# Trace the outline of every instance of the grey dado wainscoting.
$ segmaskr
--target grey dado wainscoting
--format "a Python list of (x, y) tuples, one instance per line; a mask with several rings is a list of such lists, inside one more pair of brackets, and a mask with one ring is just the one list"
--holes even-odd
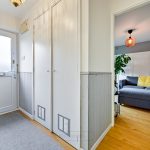
[(97, 141), (103, 134), (111, 124), (112, 118), (112, 114), (111, 87), (111, 82), (112, 84), (111, 77), (111, 73), (95, 72), (89, 72), (87, 73), (81, 73), (81, 122), (81, 146), (86, 150), (90, 150)]
[(30, 73), (20, 72), (19, 75), (19, 106), (27, 112), (32, 115), (32, 111), (33, 113), (32, 108), (32, 73)]

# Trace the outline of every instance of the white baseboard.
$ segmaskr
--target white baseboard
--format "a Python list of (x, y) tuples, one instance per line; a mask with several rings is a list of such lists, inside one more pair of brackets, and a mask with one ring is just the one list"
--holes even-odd
[(112, 125), (111, 123), (103, 133), (92, 147), (91, 150), (96, 150), (96, 149), (101, 142), (104, 138), (105, 136), (112, 127)]
[(0, 114), (1, 115), (2, 115), (14, 112), (20, 109), (16, 108), (14, 109), (13, 109), (10, 111), (5, 112), (1, 113)]
[(29, 118), (33, 119), (33, 115), (29, 114), (29, 113), (20, 107), (19, 106), (19, 110), (29, 117)]

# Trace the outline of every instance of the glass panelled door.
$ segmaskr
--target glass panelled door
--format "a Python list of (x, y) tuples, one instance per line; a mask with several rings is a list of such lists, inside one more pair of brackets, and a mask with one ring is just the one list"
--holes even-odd
[(0, 114), (3, 113), (9, 112), (15, 110), (17, 107), (17, 98), (16, 94), (17, 88), (17, 82), (16, 63), (16, 35), (8, 32), (2, 31), (0, 29)]

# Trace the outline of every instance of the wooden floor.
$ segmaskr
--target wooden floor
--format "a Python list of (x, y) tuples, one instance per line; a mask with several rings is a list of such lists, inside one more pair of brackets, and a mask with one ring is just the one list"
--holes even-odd
[(20, 111), (18, 111), (21, 115), (31, 122), (33, 125), (37, 127), (50, 137), (58, 143), (59, 143), (62, 148), (64, 148), (64, 150), (75, 150), (75, 148), (74, 148), (66, 142), (53, 133), (48, 130), (48, 129), (44, 127), (40, 124), (26, 116), (25, 114)]
[(115, 124), (114, 128), (111, 129), (102, 142), (98, 147), (97, 150), (150, 150), (150, 111), (134, 108), (129, 107), (121, 106), (121, 115), (116, 118)]

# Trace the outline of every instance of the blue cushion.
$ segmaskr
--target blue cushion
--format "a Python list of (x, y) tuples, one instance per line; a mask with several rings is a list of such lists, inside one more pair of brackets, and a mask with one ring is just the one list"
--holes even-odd
[(138, 82), (138, 77), (127, 76), (126, 81), (128, 86), (129, 85), (133, 85), (137, 86)]

